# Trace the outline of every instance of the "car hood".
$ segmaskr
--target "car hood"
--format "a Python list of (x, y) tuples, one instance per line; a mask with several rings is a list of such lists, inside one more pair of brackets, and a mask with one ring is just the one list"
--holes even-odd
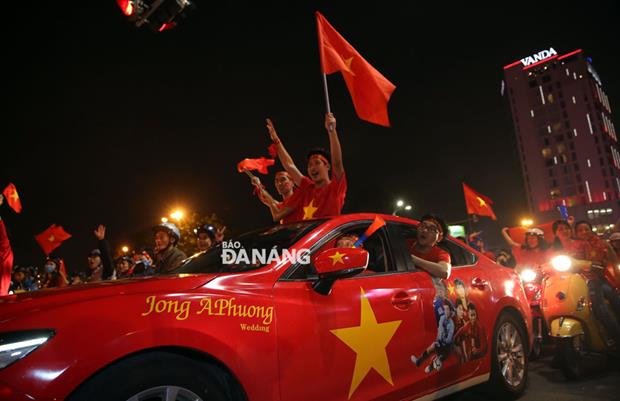
[(130, 295), (143, 293), (176, 292), (188, 291), (203, 285), (215, 278), (219, 274), (179, 274), (171, 275), (133, 278), (98, 282), (66, 287), (35, 291), (0, 297), (0, 323), (7, 321), (19, 314), (33, 312), (38, 312), (71, 303), (78, 303), (84, 301), (91, 301), (98, 298), (109, 298), (117, 296)]

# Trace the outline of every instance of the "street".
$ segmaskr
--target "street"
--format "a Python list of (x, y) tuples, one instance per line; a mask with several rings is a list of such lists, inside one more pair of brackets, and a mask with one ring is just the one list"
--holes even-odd
[[(518, 399), (522, 401), (601, 401), (620, 400), (620, 369), (616, 359), (609, 362), (606, 371), (594, 373), (578, 381), (570, 381), (566, 380), (559, 369), (555, 369), (550, 366), (552, 358), (549, 354), (551, 350), (547, 350), (545, 356), (539, 360), (530, 362), (528, 387), (524, 395)], [(483, 384), (445, 398), (444, 401), (469, 401), (485, 399), (490, 399)]]

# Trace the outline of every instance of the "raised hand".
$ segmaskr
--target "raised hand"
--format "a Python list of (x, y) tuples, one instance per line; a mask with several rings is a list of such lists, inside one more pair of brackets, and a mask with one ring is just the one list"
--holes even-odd
[(266, 120), (266, 126), (270, 136), (271, 140), (275, 143), (279, 143), (280, 141), (274, 126), (272, 122), (268, 117)]
[(100, 224), (94, 231), (94, 234), (98, 240), (102, 241), (105, 237), (106, 228), (104, 225)]
[(326, 113), (325, 120), (325, 127), (329, 133), (334, 132), (336, 128), (336, 119), (333, 113)]
[(224, 226), (216, 230), (216, 233), (215, 238), (216, 242), (222, 242), (224, 238), (224, 233), (226, 229), (226, 226)]

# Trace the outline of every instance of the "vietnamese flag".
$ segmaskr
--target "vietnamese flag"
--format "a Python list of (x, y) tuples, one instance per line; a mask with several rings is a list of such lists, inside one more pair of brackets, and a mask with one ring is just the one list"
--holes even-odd
[(467, 212), (468, 214), (472, 214), (480, 216), (486, 216), (490, 217), (494, 220), (496, 220), (496, 217), (491, 207), (493, 203), (491, 199), (475, 191), (464, 183), (463, 182), (463, 187)]
[(512, 227), (508, 229), (508, 233), (511, 239), (516, 242), (520, 244), (525, 244), (525, 235), (526, 231), (530, 228), (539, 228), (544, 232), (544, 236), (545, 240), (548, 244), (552, 244), (555, 238), (553, 232), (552, 227), (555, 220), (554, 220), (538, 225), (533, 225), (530, 227), (520, 226)]
[(43, 250), (46, 255), (48, 255), (55, 249), (60, 246), (63, 242), (72, 237), (60, 226), (53, 224), (47, 229), (40, 233), (35, 235), (35, 239), (39, 244)]
[(268, 174), (268, 167), (275, 164), (275, 159), (267, 159), (262, 157), (258, 159), (245, 159), (238, 163), (237, 168), (239, 173), (245, 170), (251, 171), (252, 170), (256, 170), (263, 174)]
[(388, 127), (390, 126), (387, 107), (388, 102), (392, 93), (396, 87), (362, 57), (330, 24), (321, 13), (316, 12), (321, 66), (323, 74), (331, 74), (339, 71), (342, 73), (352, 98), (357, 115), (361, 119), (376, 124)]
[(21, 213), (22, 207), (21, 202), (15, 186), (13, 183), (9, 183), (7, 187), (4, 189), (3, 194), (7, 201), (9, 206), (17, 213)]

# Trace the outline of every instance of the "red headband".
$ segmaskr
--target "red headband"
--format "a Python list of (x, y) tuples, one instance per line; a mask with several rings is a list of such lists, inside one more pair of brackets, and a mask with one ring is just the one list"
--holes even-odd
[(309, 157), (309, 161), (313, 159), (313, 158), (317, 158), (321, 160), (326, 164), (329, 166), (330, 163), (328, 161), (323, 155), (319, 154), (313, 154)]

